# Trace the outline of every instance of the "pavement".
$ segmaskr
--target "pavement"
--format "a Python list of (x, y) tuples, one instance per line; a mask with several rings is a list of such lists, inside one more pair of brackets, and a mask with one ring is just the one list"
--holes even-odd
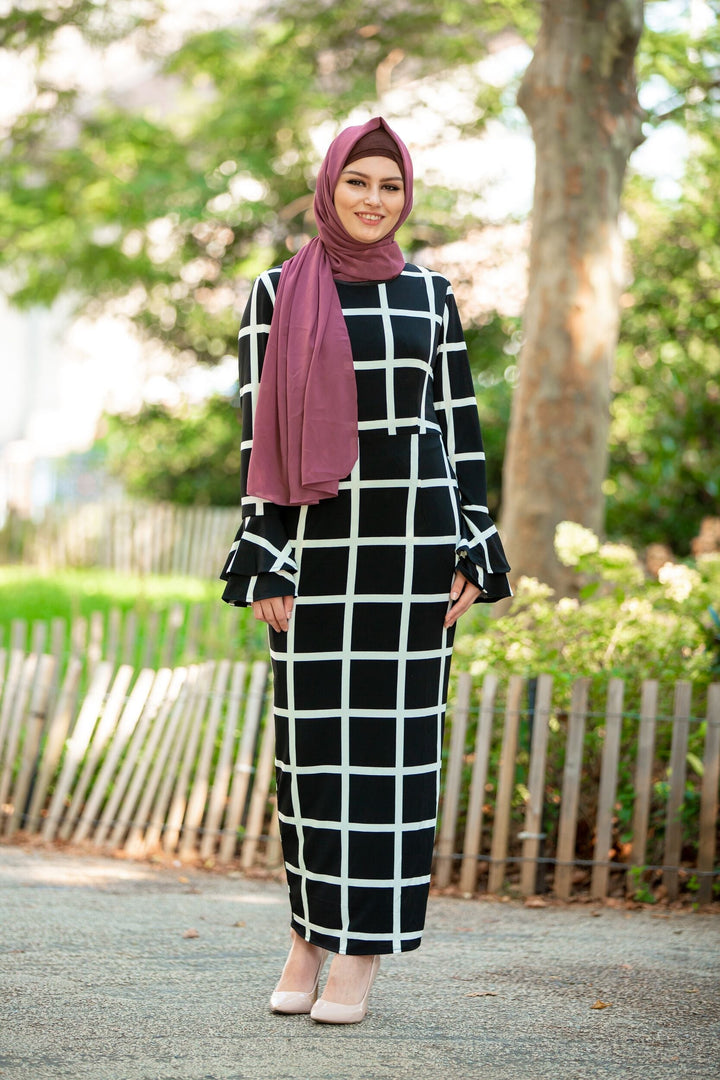
[(431, 897), (423, 946), (414, 953), (384, 958), (364, 1023), (340, 1028), (314, 1024), (309, 1018), (271, 1015), (266, 1003), (283, 963), (288, 942), (288, 910), (284, 886), (278, 882), (59, 851), (0, 845), (0, 1080), (380, 1080), (464, 1080), (477, 1077), (486, 1080), (716, 1080), (720, 1075), (720, 920), (716, 914), (661, 910), (619, 910), (597, 905), (526, 907), (522, 903)]

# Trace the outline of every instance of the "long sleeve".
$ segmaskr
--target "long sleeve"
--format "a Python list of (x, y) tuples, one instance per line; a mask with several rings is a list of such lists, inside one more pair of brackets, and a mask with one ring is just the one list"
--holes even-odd
[(489, 514), (487, 504), (485, 458), (471, 372), (462, 327), (452, 291), (448, 286), (434, 378), (434, 408), (440, 425), (450, 464), (458, 483), (461, 540), (457, 544), (458, 568), (466, 578), (481, 589), (480, 602), (494, 602), (513, 594), (506, 575), (510, 569), (496, 527)]
[(241, 461), (241, 503), (242, 521), (220, 576), (226, 583), (222, 599), (235, 606), (247, 606), (255, 600), (284, 595), (296, 595), (295, 576), (297, 569), (279, 506), (247, 494), (247, 479), (253, 434), (253, 422), (265, 350), (270, 329), (279, 270), (265, 272), (255, 282), (242, 319), (239, 337), (239, 379), (242, 426)]

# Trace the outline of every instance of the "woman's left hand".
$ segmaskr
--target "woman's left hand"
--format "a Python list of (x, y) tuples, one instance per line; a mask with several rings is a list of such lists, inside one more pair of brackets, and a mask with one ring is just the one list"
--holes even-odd
[(450, 594), (450, 598), (453, 602), (445, 617), (444, 624), (445, 628), (452, 627), (460, 616), (469, 608), (480, 594), (481, 590), (465, 578), (460, 571), (456, 571), (454, 577)]

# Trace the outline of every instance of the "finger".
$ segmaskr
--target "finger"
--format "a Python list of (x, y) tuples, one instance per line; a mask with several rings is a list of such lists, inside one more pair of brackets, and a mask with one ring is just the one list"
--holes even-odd
[[(265, 622), (278, 632), (282, 629), (281, 620), (285, 622), (284, 607), (280, 602), (280, 610), (278, 613), (278, 606), (275, 602), (283, 598), (268, 598), (253, 603), (253, 611), (257, 619)], [(286, 624), (284, 629), (287, 629)]]
[(444, 625), (447, 628), (453, 626), (461, 615), (471, 607), (475, 600), (480, 594), (481, 590), (466, 579), (460, 574), (456, 574), (456, 579), (453, 583), (453, 589), (451, 593), (456, 592), (458, 598), (452, 605), (445, 616)]
[(456, 571), (453, 580), (451, 588), (450, 597), (451, 601), (456, 601), (459, 597), (467, 581), (467, 579), (462, 575), (460, 571)]
[(294, 596), (286, 596), (283, 598), (284, 606), (285, 616), (288, 621), (291, 618), (294, 607)]

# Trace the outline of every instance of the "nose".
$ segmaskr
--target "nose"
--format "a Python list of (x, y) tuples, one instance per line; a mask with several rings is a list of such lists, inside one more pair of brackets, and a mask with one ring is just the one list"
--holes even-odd
[(365, 196), (365, 202), (372, 205), (376, 205), (380, 203), (379, 191), (372, 189), (368, 189)]

